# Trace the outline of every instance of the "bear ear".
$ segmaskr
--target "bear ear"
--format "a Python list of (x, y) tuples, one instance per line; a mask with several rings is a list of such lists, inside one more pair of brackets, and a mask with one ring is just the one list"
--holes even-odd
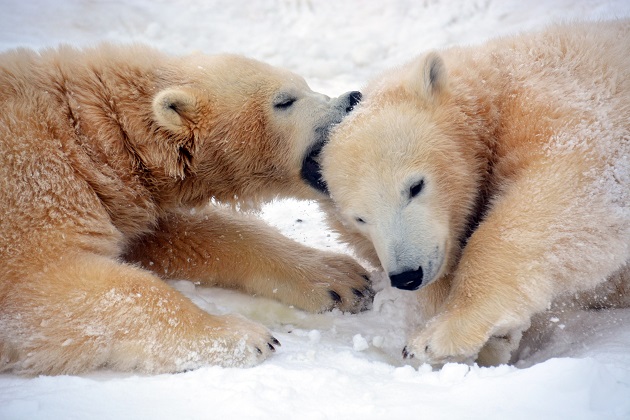
[(419, 65), (415, 68), (412, 76), (414, 79), (414, 91), (424, 98), (431, 100), (436, 100), (445, 89), (446, 85), (446, 70), (444, 62), (442, 58), (437, 52), (433, 51), (426, 54), (420, 61)]
[(179, 88), (168, 88), (159, 92), (155, 97), (152, 104), (154, 116), (158, 124), (172, 132), (180, 133), (187, 130), (190, 125), (195, 122), (195, 118), (198, 110), (198, 106), (197, 99), (191, 91)]

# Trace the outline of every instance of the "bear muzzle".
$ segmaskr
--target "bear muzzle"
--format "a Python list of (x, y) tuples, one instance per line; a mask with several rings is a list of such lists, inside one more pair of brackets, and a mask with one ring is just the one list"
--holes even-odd
[(316, 136), (317, 140), (307, 153), (303, 161), (301, 171), (301, 177), (308, 185), (324, 194), (329, 194), (326, 184), (322, 176), (319, 159), (321, 151), (328, 139), (330, 128), (334, 125), (340, 123), (344, 116), (352, 111), (357, 104), (362, 100), (362, 94), (358, 91), (350, 91), (340, 96), (336, 101), (337, 117), (333, 118), (329, 123), (321, 127), (316, 128)]
[(345, 110), (347, 114), (348, 113), (351, 112), (357, 104), (361, 101), (362, 97), (362, 96), (361, 92), (357, 91), (352, 91), (348, 93), (347, 92), (348, 100), (348, 105)]

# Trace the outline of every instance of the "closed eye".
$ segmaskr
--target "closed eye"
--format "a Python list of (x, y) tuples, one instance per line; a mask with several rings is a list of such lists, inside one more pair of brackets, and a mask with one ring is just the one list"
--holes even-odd
[(410, 187), (409, 194), (410, 199), (414, 198), (420, 194), (424, 188), (424, 181), (422, 178), (420, 181)]
[(296, 100), (297, 99), (292, 97), (288, 97), (280, 100), (274, 104), (274, 108), (279, 109), (286, 109), (290, 107)]
[(363, 218), (359, 217), (356, 217), (355, 220), (358, 224), (365, 224), (366, 222)]

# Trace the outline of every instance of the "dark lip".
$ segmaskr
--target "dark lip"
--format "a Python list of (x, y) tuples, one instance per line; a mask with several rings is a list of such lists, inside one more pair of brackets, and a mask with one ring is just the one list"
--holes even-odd
[(308, 185), (326, 195), (329, 195), (329, 191), (321, 173), (321, 166), (318, 160), (319, 155), (329, 139), (330, 132), (333, 127), (343, 121), (347, 114), (351, 112), (362, 99), (362, 94), (357, 91), (350, 93), (349, 98), (350, 102), (345, 109), (345, 114), (340, 116), (335, 120), (324, 126), (317, 127), (315, 130), (315, 136), (316, 140), (310, 149), (306, 154), (302, 164), (301, 173), (301, 177)]
[(317, 159), (321, 153), (324, 146), (328, 139), (323, 139), (314, 144), (307, 154), (302, 164), (301, 173), (302, 179), (313, 188), (327, 195), (328, 195), (328, 189), (321, 173), (321, 166)]

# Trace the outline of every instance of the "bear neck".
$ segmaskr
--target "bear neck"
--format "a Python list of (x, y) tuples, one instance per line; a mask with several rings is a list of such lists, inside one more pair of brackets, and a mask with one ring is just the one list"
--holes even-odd
[[(64, 146), (68, 150), (73, 165), (95, 192), (110, 216), (113, 224), (128, 238), (148, 233), (155, 225), (163, 210), (154, 189), (160, 185), (158, 168), (161, 162), (151, 162), (151, 151), (154, 146), (157, 128), (152, 125), (151, 102), (155, 91), (164, 83), (160, 78), (159, 69), (165, 62), (165, 57), (149, 48), (140, 52), (133, 49), (118, 48), (106, 45), (101, 49), (79, 51), (71, 49), (60, 49), (58, 57), (52, 57), (57, 72), (49, 88), (59, 101), (62, 124), (70, 123), (72, 134)], [(50, 62), (43, 65), (50, 67)]]
[[(460, 63), (449, 73), (449, 94), (444, 108), (456, 110), (454, 115), (445, 116), (455, 128), (451, 136), (461, 143), (459, 148), (465, 156), (466, 161), (471, 165), (469, 173), (476, 175), (474, 191), (470, 191), (469, 213), (462, 218), (463, 222), (457, 227), (459, 234), (459, 250), (464, 247), (485, 216), (493, 195), (500, 186), (500, 180), (496, 175), (496, 166), (499, 159), (499, 147), (501, 127), (501, 93), (492, 86), (502, 86), (504, 76), (492, 66), (485, 66), (478, 61), (484, 58), (466, 54), (457, 48), (454, 60)], [(445, 57), (450, 58), (448, 52)]]

